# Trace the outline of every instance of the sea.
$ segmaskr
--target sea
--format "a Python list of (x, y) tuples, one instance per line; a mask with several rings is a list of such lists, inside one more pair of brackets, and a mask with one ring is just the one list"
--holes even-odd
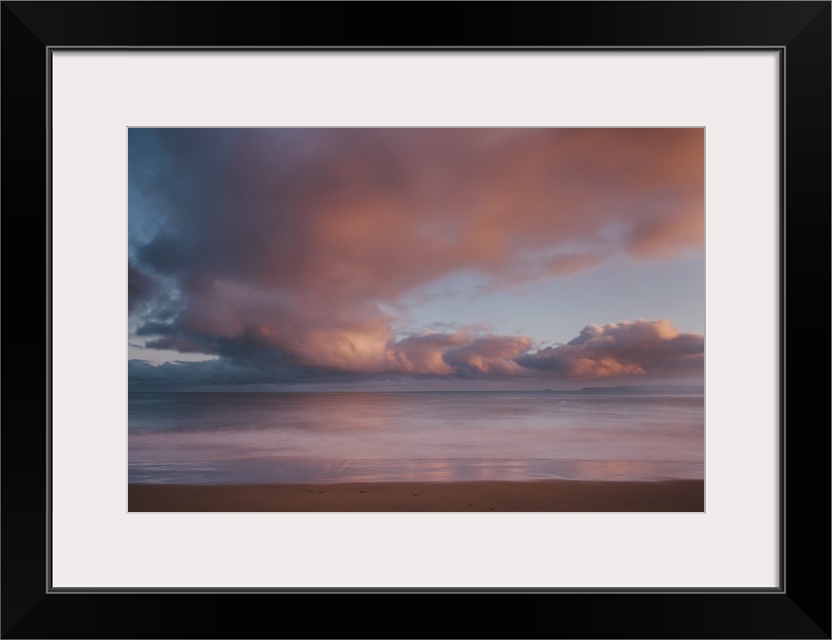
[(324, 483), (409, 481), (432, 482), (556, 479), (620, 481), (624, 480), (704, 479), (704, 395), (701, 389), (643, 389), (613, 388), (576, 391), (358, 392), (130, 392), (128, 403), (128, 481), (132, 483), (221, 484), (260, 483)]

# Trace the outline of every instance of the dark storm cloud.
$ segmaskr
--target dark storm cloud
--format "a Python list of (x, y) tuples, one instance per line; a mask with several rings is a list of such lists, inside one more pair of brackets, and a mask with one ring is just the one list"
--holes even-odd
[(132, 264), (128, 266), (128, 311), (132, 313), (140, 308), (153, 298), (158, 291), (158, 284), (151, 278), (137, 269)]
[(173, 387), (194, 387), (210, 385), (271, 384), (298, 381), (298, 372), (293, 370), (284, 370), (274, 367), (264, 368), (252, 363), (237, 363), (222, 359), (197, 362), (170, 362), (159, 365), (153, 365), (145, 361), (135, 359), (128, 362), (128, 375), (131, 390), (144, 389), (163, 389)]

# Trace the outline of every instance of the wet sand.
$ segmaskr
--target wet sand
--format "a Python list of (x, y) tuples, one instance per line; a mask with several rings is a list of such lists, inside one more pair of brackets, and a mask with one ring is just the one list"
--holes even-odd
[(474, 512), (704, 512), (704, 480), (674, 480), (653, 482), (542, 480), (525, 482), (448, 482), (307, 484), (215, 485), (129, 484), (128, 511), (133, 512)]

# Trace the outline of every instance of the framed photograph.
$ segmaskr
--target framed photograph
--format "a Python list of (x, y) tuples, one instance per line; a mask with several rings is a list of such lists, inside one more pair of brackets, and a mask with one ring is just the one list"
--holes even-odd
[[(503, 636), (508, 637), (830, 637), (829, 446), (827, 381), (812, 366), (829, 342), (803, 350), (809, 326), (828, 326), (830, 174), (830, 3), (520, 3), (391, 5), (354, 3), (5, 3), (2, 11), (6, 303), (7, 406), (20, 408), (3, 428), (3, 637)], [(312, 606), (377, 602), (380, 595), (404, 628), (277, 621), (273, 611), (307, 598)], [(444, 607), (458, 624), (439, 633), (413, 606)], [(412, 32), (380, 32), (369, 24), (408, 14)], [(499, 620), (481, 613), (496, 598), (511, 598), (512, 616)]]

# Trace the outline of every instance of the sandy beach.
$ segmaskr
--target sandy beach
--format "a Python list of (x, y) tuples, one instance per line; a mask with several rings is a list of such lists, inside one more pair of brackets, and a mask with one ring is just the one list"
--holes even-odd
[(216, 485), (129, 484), (129, 512), (457, 512), (702, 512), (704, 508), (704, 480), (676, 480), (651, 482), (542, 480), (525, 482), (383, 483)]

